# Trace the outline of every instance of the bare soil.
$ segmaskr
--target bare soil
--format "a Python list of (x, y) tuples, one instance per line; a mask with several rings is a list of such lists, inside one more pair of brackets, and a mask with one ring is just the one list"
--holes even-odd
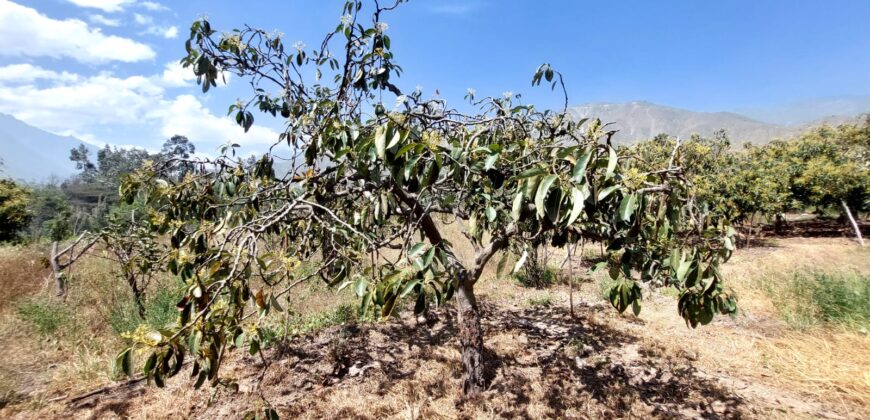
[[(870, 417), (870, 333), (827, 328), (797, 331), (785, 324), (757, 282), (805, 268), (870, 273), (870, 253), (847, 238), (777, 238), (764, 245), (739, 250), (723, 270), (741, 298), (742, 313), (734, 318), (719, 317), (710, 325), (690, 330), (677, 315), (675, 296), (646, 291), (641, 317), (618, 314), (602, 300), (596, 278), (581, 279), (573, 292), (575, 316), (570, 316), (567, 284), (544, 289), (527, 289), (510, 281), (485, 278), (478, 286), (482, 306), (489, 385), (483, 394), (467, 398), (460, 393), (461, 365), (453, 304), (434, 310), (428, 321), (415, 319), (409, 312), (388, 321), (331, 327), (269, 348), (262, 359), (240, 350), (231, 353), (222, 371), (226, 385), (196, 389), (184, 370), (161, 390), (142, 381), (113, 383), (104, 376), (95, 377), (89, 390), (107, 386), (106, 391), (81, 399), (82, 390), (37, 384), (52, 381), (52, 372), (80, 362), (59, 360), (51, 363), (10, 364), (17, 370), (28, 369), (35, 385), (0, 410), (0, 418), (78, 418), (91, 419), (116, 418), (240, 418), (250, 411), (261, 412), (268, 404), (284, 418), (706, 418), (857, 419)], [(24, 327), (3, 336), (6, 341), (28, 342)], [(324, 309), (335, 302), (325, 298)]]
[[(263, 360), (236, 352), (223, 374), (237, 383), (238, 391), (228, 387), (193, 389), (183, 372), (163, 389), (148, 387), (143, 382), (118, 386), (107, 392), (74, 402), (58, 401), (37, 410), (41, 416), (56, 418), (235, 418), (268, 402), (285, 418), (761, 418), (791, 415), (810, 418), (861, 418), (864, 413), (835, 412), (821, 403), (809, 401), (803, 396), (734, 376), (702, 369), (693, 361), (698, 355), (671, 352), (643, 337), (614, 327), (599, 318), (608, 318), (611, 310), (601, 305), (582, 305), (573, 319), (564, 307), (517, 308), (487, 305), (485, 323), (490, 373), (490, 387), (482, 394), (468, 399), (459, 394), (461, 367), (451, 309), (435, 311), (429, 324), (419, 324), (410, 316), (389, 323), (338, 326), (270, 349)], [(13, 418), (32, 418), (34, 412), (8, 413)], [(617, 316), (620, 322), (643, 322)]]

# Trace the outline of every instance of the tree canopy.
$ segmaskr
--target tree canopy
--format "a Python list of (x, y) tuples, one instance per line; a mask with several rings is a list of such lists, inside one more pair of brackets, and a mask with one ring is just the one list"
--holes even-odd
[(10, 180), (4, 179), (0, 179), (0, 242), (14, 240), (18, 238), (20, 232), (27, 227), (32, 216), (27, 210), (27, 205), (29, 198), (29, 191)]
[[(733, 231), (725, 218), (713, 218), (699, 207), (681, 169), (671, 162), (646, 168), (610, 144), (610, 135), (598, 120), (572, 121), (564, 111), (541, 111), (512, 95), (479, 98), (471, 91), (467, 97), (475, 113), (467, 115), (454, 109), (443, 98), (424, 98), (421, 92), (404, 93), (392, 82), (401, 74), (382, 15), (400, 5), (374, 6), (369, 23), (362, 18), (363, 2), (348, 1), (340, 23), (317, 48), (286, 47), (280, 34), (247, 27), (226, 32), (217, 32), (205, 18), (192, 24), (183, 65), (192, 69), (204, 91), (216, 86), (221, 73), (230, 73), (252, 84), (251, 97), (229, 106), (237, 122), (247, 130), (254, 124), (255, 115), (281, 118), (286, 127), (272, 147), (289, 149), (291, 170), (285, 176), (275, 176), (271, 151), (250, 166), (235, 155), (235, 145), (227, 145), (218, 159), (173, 159), (148, 166), (121, 185), (126, 201), (139, 200), (151, 206), (150, 224), (171, 238), (166, 267), (186, 284), (186, 295), (179, 303), (180, 318), (173, 328), (140, 335), (133, 346), (151, 349), (143, 371), (159, 385), (178, 371), (186, 355), (193, 356), (196, 385), (222, 383), (217, 371), (228, 348), (245, 346), (254, 354), (261, 348), (260, 319), (281, 309), (280, 299), (293, 299), (293, 287), (315, 276), (338, 288), (351, 287), (360, 298), (362, 315), (387, 317), (397, 314), (407, 301), (416, 311), (457, 298), (465, 392), (475, 392), (484, 386), (480, 312), (473, 288), (491, 259), (499, 255), (499, 275), (522, 267), (528, 251), (521, 251), (516, 263), (509, 261), (508, 249), (527, 250), (545, 237), (556, 247), (587, 238), (605, 244), (609, 257), (602, 265), (619, 284), (610, 293), (616, 309), (640, 311), (641, 283), (680, 289), (678, 312), (692, 327), (710, 322), (715, 313), (734, 313), (736, 300), (726, 290), (717, 266), (731, 255)], [(562, 75), (545, 63), (534, 74), (531, 83), (563, 88)], [(454, 252), (454, 241), (471, 241), (475, 256), (464, 260)], [(464, 238), (444, 237), (444, 224), (462, 223)], [(183, 178), (172, 177), (169, 167), (179, 161), (192, 168)], [(133, 347), (119, 354), (119, 367), (129, 372)]]

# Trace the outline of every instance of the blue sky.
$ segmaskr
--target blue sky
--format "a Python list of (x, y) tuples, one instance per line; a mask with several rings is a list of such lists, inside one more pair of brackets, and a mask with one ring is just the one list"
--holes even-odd
[[(870, 1), (695, 1), (413, 0), (381, 19), (388, 23), (393, 49), (405, 73), (399, 84), (406, 91), (420, 85), (430, 95), (436, 89), (458, 107), (467, 88), (475, 88), (479, 94), (523, 93), (524, 101), (543, 107), (558, 107), (562, 99), (545, 88), (531, 88), (529, 82), (535, 67), (546, 61), (565, 74), (571, 104), (641, 100), (701, 111), (762, 109), (819, 98), (870, 94)], [(289, 44), (297, 40), (314, 45), (339, 22), (342, 1), (94, 0), (0, 0), (0, 110), (48, 131), (75, 135), (88, 141), (157, 148), (170, 134), (186, 134), (206, 153), (228, 140), (236, 140), (255, 150), (269, 142), (280, 128), (280, 121), (259, 119), (256, 129), (244, 136), (224, 117), (227, 105), (247, 93), (245, 83), (230, 78), (229, 85), (203, 96), (185, 71), (174, 65), (183, 54), (183, 42), (191, 21), (206, 14), (219, 30), (247, 24), (283, 32)]]

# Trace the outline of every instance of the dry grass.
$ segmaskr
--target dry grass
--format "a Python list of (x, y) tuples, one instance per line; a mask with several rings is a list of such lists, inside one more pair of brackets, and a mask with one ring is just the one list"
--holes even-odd
[[(489, 265), (478, 290), (487, 309), (487, 346), (500, 362), (489, 390), (479, 399), (465, 400), (457, 393), (460, 371), (454, 328), (446, 313), (434, 328), (420, 328), (411, 318), (370, 326), (349, 335), (340, 327), (293, 340), (289, 345), (269, 350), (273, 360), (264, 379), (262, 393), (287, 418), (484, 418), (503, 417), (552, 418), (649, 417), (668, 418), (690, 416), (809, 418), (838, 415), (849, 418), (870, 417), (870, 339), (866, 332), (826, 325), (797, 331), (782, 319), (768, 286), (807, 268), (825, 272), (870, 273), (870, 253), (843, 239), (778, 239), (769, 246), (741, 250), (723, 269), (740, 297), (742, 313), (734, 319), (723, 318), (694, 331), (678, 318), (673, 295), (649, 293), (640, 318), (616, 315), (601, 299), (597, 276), (581, 280), (575, 299), (579, 319), (567, 317), (568, 288), (562, 284), (547, 290), (527, 289), (511, 281), (495, 279), (495, 263)], [(239, 354), (227, 365), (226, 376), (239, 381), (241, 393), (218, 390), (219, 404), (209, 405), (212, 390), (194, 391), (184, 378), (174, 379), (167, 390), (137, 388), (111, 394), (78, 407), (45, 402), (52, 397), (96, 387), (111, 381), (109, 364), (120, 344), (106, 324), (107, 308), (125, 297), (126, 290), (111, 279), (107, 263), (95, 258), (77, 269), (67, 305), (76, 313), (68, 333), (42, 337), (9, 306), (0, 311), (0, 338), (17, 345), (0, 347), (0, 392), (8, 391), (18, 403), (0, 413), (0, 417), (128, 417), (132, 418), (179, 417), (236, 418), (244, 411), (263, 404), (255, 382), (261, 368), (258, 359)], [(316, 283), (297, 288), (286, 306), (299, 316), (316, 315), (355, 301), (350, 291), (336, 292)], [(333, 375), (336, 360), (343, 357), (364, 374)], [(459, 258), (469, 261), (474, 251), (466, 241), (457, 240)], [(445, 226), (451, 238), (461, 238), (460, 224)], [(7, 264), (19, 254), (0, 254), (0, 266)], [(591, 245), (584, 255), (589, 259), (597, 257), (599, 250)], [(26, 293), (50, 301), (35, 288)], [(595, 349), (590, 356), (582, 354), (585, 345)], [(350, 354), (336, 356), (336, 349), (349, 349)], [(561, 262), (560, 254), (553, 256), (553, 265)]]
[(113, 381), (111, 364), (122, 343), (110, 327), (108, 321), (112, 310), (129, 292), (112, 277), (110, 263), (102, 258), (87, 258), (70, 272), (70, 286), (68, 295), (63, 299), (54, 296), (53, 283), (45, 283), (50, 271), (39, 262), (45, 257), (37, 248), (3, 248), (0, 252), (0, 267), (3, 285), (22, 286), (3, 288), (16, 290), (14, 295), (5, 295), (0, 303), (0, 336), (5, 344), (0, 347), (0, 406), (10, 402), (25, 401), (27, 406), (40, 406), (46, 400), (58, 396), (80, 393)]
[(36, 247), (26, 247), (11, 246), (7, 247), (0, 247), (0, 312), (21, 298), (33, 294), (44, 286), (50, 271), (43, 262), (44, 256)]
[[(782, 319), (768, 290), (769, 282), (779, 282), (797, 272), (812, 270), (825, 272), (870, 273), (870, 253), (847, 240), (833, 239), (783, 239), (775, 242), (771, 247), (742, 250), (724, 268), (730, 284), (737, 290), (743, 312), (734, 319), (720, 319), (709, 326), (691, 330), (677, 317), (674, 298), (661, 296), (648, 301), (641, 316), (644, 326), (632, 328), (639, 333), (656, 340), (672, 351), (688, 353), (709, 371), (737, 378), (752, 385), (758, 384), (797, 395), (791, 405), (807, 405), (800, 400), (804, 397), (813, 404), (829, 407), (841, 413), (870, 413), (870, 336), (865, 332), (834, 326), (822, 326), (810, 329), (794, 330)], [(755, 394), (765, 394), (768, 390), (755, 390)]]

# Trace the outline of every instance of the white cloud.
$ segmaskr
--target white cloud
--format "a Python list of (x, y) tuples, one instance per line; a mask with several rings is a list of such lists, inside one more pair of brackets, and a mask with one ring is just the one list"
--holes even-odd
[(180, 87), (191, 86), (192, 82), (196, 78), (193, 72), (190, 68), (184, 68), (179, 62), (171, 62), (166, 65), (160, 79), (163, 85), (169, 87)]
[[(139, 76), (120, 78), (105, 73), (90, 77), (76, 76), (72, 78), (67, 77), (67, 82), (44, 87), (36, 85), (25, 78), (9, 78), (0, 84), (0, 112), (12, 114), (21, 119), (42, 128), (54, 131), (72, 130), (83, 133), (96, 126), (110, 124), (135, 124), (142, 121), (142, 116), (162, 101), (164, 89), (150, 78)], [(35, 74), (43, 74), (47, 78), (54, 77), (56, 73), (40, 68), (34, 68)], [(8, 66), (2, 69), (12, 74), (16, 73)]]
[(247, 133), (229, 117), (218, 117), (211, 113), (195, 96), (185, 94), (177, 97), (166, 106), (148, 115), (162, 120), (161, 134), (166, 137), (181, 133), (195, 142), (205, 142), (209, 144), (224, 144), (231, 141), (244, 145), (252, 145), (269, 146), (278, 141), (278, 132), (261, 125), (253, 125)]
[(134, 2), (134, 0), (66, 0), (80, 7), (93, 8), (99, 9), (105, 12), (117, 12), (122, 11), (125, 6)]
[[(259, 146), (270, 145), (278, 139), (278, 132), (261, 125), (254, 125), (247, 134), (229, 117), (215, 116), (196, 96), (185, 94), (170, 98), (166, 94), (166, 88), (189, 85), (193, 78), (188, 69), (183, 69), (179, 64), (171, 63), (166, 66), (162, 74), (151, 76), (116, 77), (110, 74), (101, 74), (89, 77), (67, 73), (61, 73), (28, 64), (18, 64), (0, 67), (0, 113), (7, 113), (40, 128), (62, 134), (73, 134), (94, 144), (102, 144), (104, 140), (114, 144), (139, 142), (142, 147), (174, 134), (187, 135), (192, 141), (210, 148), (231, 141), (247, 146)], [(53, 80), (52, 85), (46, 87), (34, 82), (39, 79)]]
[(141, 6), (150, 11), (167, 11), (170, 9), (169, 8), (159, 3), (151, 1), (142, 1), (140, 4)]
[(134, 20), (137, 24), (144, 25), (148, 25), (154, 22), (151, 16), (139, 14), (140, 13), (134, 13)]
[(23, 83), (29, 83), (40, 79), (67, 82), (73, 82), (78, 80), (80, 76), (65, 71), (61, 73), (28, 64), (14, 64), (3, 67), (0, 67), (0, 82)]
[(134, 22), (143, 26), (147, 26), (146, 30), (141, 33), (145, 34), (154, 35), (163, 37), (167, 39), (175, 39), (178, 35), (178, 28), (175, 26), (166, 27), (154, 24), (151, 16), (134, 13)]
[(165, 29), (163, 33), (163, 36), (168, 39), (172, 39), (177, 38), (178, 34), (178, 29), (175, 25)]
[(105, 26), (114, 27), (118, 27), (121, 23), (120, 19), (114, 19), (98, 14), (93, 14), (88, 17), (91, 22), (92, 23)]
[(147, 45), (126, 38), (103, 34), (99, 28), (91, 28), (83, 21), (76, 19), (56, 20), (41, 14), (36, 10), (5, 0), (0, 0), (0, 55), (11, 56), (43, 56), (56, 58), (67, 57), (83, 62), (96, 63), (112, 61), (133, 62), (155, 58), (155, 52)]
[(178, 35), (178, 28), (174, 26), (166, 27), (154, 26), (150, 26), (142, 33), (151, 35), (160, 36), (167, 39), (175, 39)]

